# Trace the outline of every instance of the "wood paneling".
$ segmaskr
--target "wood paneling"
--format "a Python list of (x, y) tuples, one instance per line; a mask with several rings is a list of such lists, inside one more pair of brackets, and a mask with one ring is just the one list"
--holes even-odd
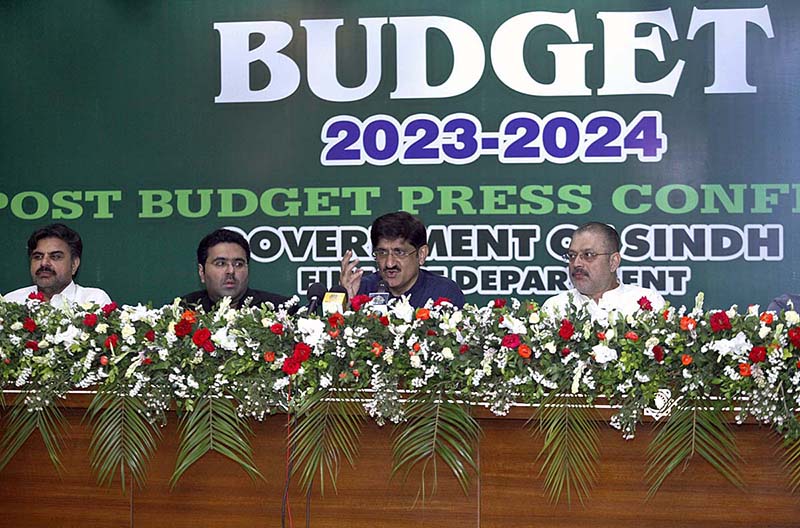
[[(694, 459), (686, 471), (672, 475), (654, 498), (646, 500), (645, 449), (652, 435), (652, 425), (641, 425), (634, 440), (624, 441), (617, 431), (603, 425), (599, 478), (586, 503), (552, 505), (544, 493), (537, 456), (542, 441), (531, 437), (518, 413), (512, 418), (480, 418), (484, 434), (480, 447), (480, 474), (466, 495), (442, 465), (437, 494), (414, 506), (419, 480), (413, 473), (405, 484), (399, 478), (391, 479), (391, 429), (366, 422), (356, 467), (343, 466), (336, 493), (328, 484), (322, 497), (317, 484), (311, 499), (311, 527), (479, 527), (483, 528), (544, 527), (764, 527), (799, 526), (800, 498), (791, 495), (776, 452), (780, 441), (767, 429), (752, 425), (736, 426), (736, 436), (744, 457), (745, 490), (737, 490), (703, 461)], [(74, 407), (64, 409), (70, 425), (62, 456), (64, 467), (61, 477), (53, 468), (37, 432), (0, 474), (0, 526), (117, 527), (231, 527), (280, 526), (281, 502), (285, 479), (285, 416), (277, 416), (253, 425), (254, 458), (265, 479), (254, 482), (242, 469), (218, 454), (209, 454), (187, 471), (173, 490), (169, 485), (177, 450), (177, 420), (173, 414), (151, 465), (146, 488), (121, 492), (117, 482), (113, 488), (97, 487), (88, 462), (89, 428), (80, 422), (84, 410)], [(290, 504), (295, 527), (305, 526), (305, 496), (294, 484), (290, 489)]]

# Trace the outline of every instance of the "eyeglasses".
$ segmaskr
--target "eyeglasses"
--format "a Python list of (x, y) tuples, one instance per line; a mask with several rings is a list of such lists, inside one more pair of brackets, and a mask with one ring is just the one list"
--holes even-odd
[(372, 256), (377, 259), (383, 259), (387, 258), (390, 254), (397, 259), (404, 259), (412, 255), (420, 249), (418, 248), (410, 251), (408, 250), (398, 248), (394, 248), (390, 250), (381, 248), (373, 250)]
[(211, 264), (214, 267), (221, 270), (226, 269), (229, 265), (236, 269), (246, 269), (248, 265), (247, 261), (242, 259), (233, 259), (229, 260), (227, 259), (219, 258), (212, 261)]
[(599, 253), (589, 250), (578, 252), (574, 252), (570, 251), (560, 256), (565, 262), (573, 262), (579, 257), (585, 262), (591, 262), (595, 260), (597, 256), (606, 255), (611, 255), (615, 252), (607, 253)]

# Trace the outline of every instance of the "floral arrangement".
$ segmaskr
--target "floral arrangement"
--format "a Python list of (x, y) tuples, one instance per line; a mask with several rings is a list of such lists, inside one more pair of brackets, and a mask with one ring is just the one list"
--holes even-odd
[(476, 467), (474, 454), (481, 430), (469, 407), (482, 405), (502, 415), (516, 404), (533, 405), (534, 431), (545, 435), (546, 482), (555, 500), (575, 492), (582, 499), (591, 480), (591, 469), (596, 451), (596, 422), (591, 405), (602, 398), (618, 409), (610, 423), (630, 439), (646, 413), (663, 423), (653, 441), (647, 474), (654, 492), (673, 469), (694, 456), (702, 456), (734, 484), (739, 484), (734, 436), (723, 413), (735, 410), (737, 422), (750, 418), (769, 425), (784, 437), (791, 483), (800, 484), (800, 427), (794, 411), (800, 404), (800, 315), (792, 310), (783, 313), (761, 312), (757, 306), (704, 311), (701, 293), (692, 309), (669, 307), (655, 312), (645, 296), (634, 315), (611, 313), (607, 319), (593, 320), (581, 309), (548, 318), (535, 303), (497, 299), (485, 306), (457, 309), (445, 298), (414, 309), (404, 298), (375, 308), (364, 295), (353, 298), (345, 311), (320, 317), (301, 310), (293, 316), (296, 298), (287, 305), (232, 308), (224, 299), (211, 313), (187, 308), (178, 301), (164, 307), (83, 305), (60, 311), (33, 294), (24, 304), (0, 302), (0, 388), (17, 395), (15, 405), (8, 408), (0, 450), (0, 470), (33, 431), (38, 430), (58, 465), (58, 441), (63, 423), (57, 403), (71, 390), (95, 388), (97, 396), (87, 412), (95, 430), (89, 456), (101, 482), (108, 483), (128, 470), (140, 485), (170, 407), (178, 409), (181, 443), (173, 484), (196, 459), (216, 449), (259, 479), (247, 439), (248, 421), (284, 412), (294, 417), (289, 442), (296, 472), (307, 487), (323, 473), (334, 483), (339, 460), (355, 458), (360, 424), (368, 416), (380, 424), (395, 423), (395, 472), (405, 473), (419, 463), (434, 476), (421, 490), (424, 495), (435, 488), (435, 457), (445, 462), (465, 488)]

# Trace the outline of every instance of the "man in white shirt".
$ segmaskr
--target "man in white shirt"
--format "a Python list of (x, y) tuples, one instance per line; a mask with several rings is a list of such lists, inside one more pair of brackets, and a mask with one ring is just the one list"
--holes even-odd
[(14, 290), (3, 297), (4, 301), (23, 303), (37, 295), (54, 306), (63, 308), (70, 304), (96, 303), (101, 306), (111, 303), (111, 299), (103, 290), (96, 288), (86, 288), (78, 285), (72, 280), (80, 265), (82, 250), (82, 242), (78, 233), (63, 224), (57, 223), (39, 229), (32, 234), (28, 241), (28, 253), (30, 260), (30, 272), (34, 285)]
[(544, 312), (554, 317), (558, 317), (566, 314), (571, 303), (576, 308), (585, 307), (594, 320), (607, 319), (609, 311), (617, 311), (624, 315), (630, 315), (641, 309), (648, 310), (660, 310), (665, 304), (663, 297), (655, 290), (632, 285), (621, 284), (617, 275), (621, 260), (621, 241), (618, 233), (613, 227), (597, 222), (590, 222), (581, 226), (573, 233), (569, 250), (564, 256), (569, 268), (569, 275), (574, 288), (546, 300), (542, 306)]

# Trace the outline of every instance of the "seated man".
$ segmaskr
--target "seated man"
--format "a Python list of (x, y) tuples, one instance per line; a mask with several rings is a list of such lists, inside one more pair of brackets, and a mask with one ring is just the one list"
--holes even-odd
[(71, 304), (95, 303), (101, 306), (111, 303), (111, 299), (103, 290), (96, 288), (86, 288), (78, 285), (72, 280), (81, 263), (82, 241), (79, 234), (63, 224), (58, 223), (49, 225), (35, 231), (28, 240), (27, 249), (30, 262), (30, 272), (34, 285), (15, 290), (5, 295), (2, 300), (23, 303), (32, 295), (41, 294), (44, 300), (57, 307), (64, 308)]
[(290, 297), (268, 292), (248, 288), (249, 278), (248, 266), (250, 259), (250, 249), (247, 240), (239, 233), (225, 229), (219, 229), (203, 237), (197, 249), (198, 272), (201, 282), (205, 284), (205, 289), (193, 292), (182, 297), (183, 302), (190, 306), (201, 305), (206, 312), (210, 311), (217, 302), (224, 297), (231, 297), (231, 307), (236, 308), (243, 306), (246, 299), (251, 299), (250, 306), (256, 306), (266, 302), (272, 303), (275, 307), (287, 301)]
[(383, 282), (392, 297), (409, 296), (409, 302), (414, 308), (422, 307), (429, 299), (448, 298), (455, 306), (462, 307), (465, 301), (463, 293), (454, 281), (420, 268), (424, 263), (428, 255), (427, 235), (425, 226), (420, 220), (406, 212), (393, 212), (375, 219), (371, 227), (371, 241), (378, 271), (365, 275), (363, 270), (357, 269), (358, 259), (350, 261), (354, 254), (349, 249), (344, 255), (341, 265), (340, 283), (347, 291), (350, 298), (358, 294), (369, 294), (379, 290), (379, 283)]
[(576, 229), (571, 239), (569, 250), (564, 256), (568, 263), (569, 273), (573, 288), (546, 300), (542, 306), (542, 311), (555, 317), (565, 314), (571, 300), (574, 307), (586, 307), (593, 319), (605, 319), (610, 311), (618, 311), (625, 315), (631, 315), (641, 308), (640, 299), (646, 298), (653, 310), (660, 310), (665, 304), (663, 297), (654, 290), (632, 285), (621, 284), (616, 273), (621, 261), (621, 243), (620, 236), (614, 228), (603, 223), (589, 222)]
[(779, 312), (787, 310), (793, 310), (795, 311), (800, 310), (800, 294), (785, 293), (773, 299), (769, 304), (767, 308), (768, 311)]

